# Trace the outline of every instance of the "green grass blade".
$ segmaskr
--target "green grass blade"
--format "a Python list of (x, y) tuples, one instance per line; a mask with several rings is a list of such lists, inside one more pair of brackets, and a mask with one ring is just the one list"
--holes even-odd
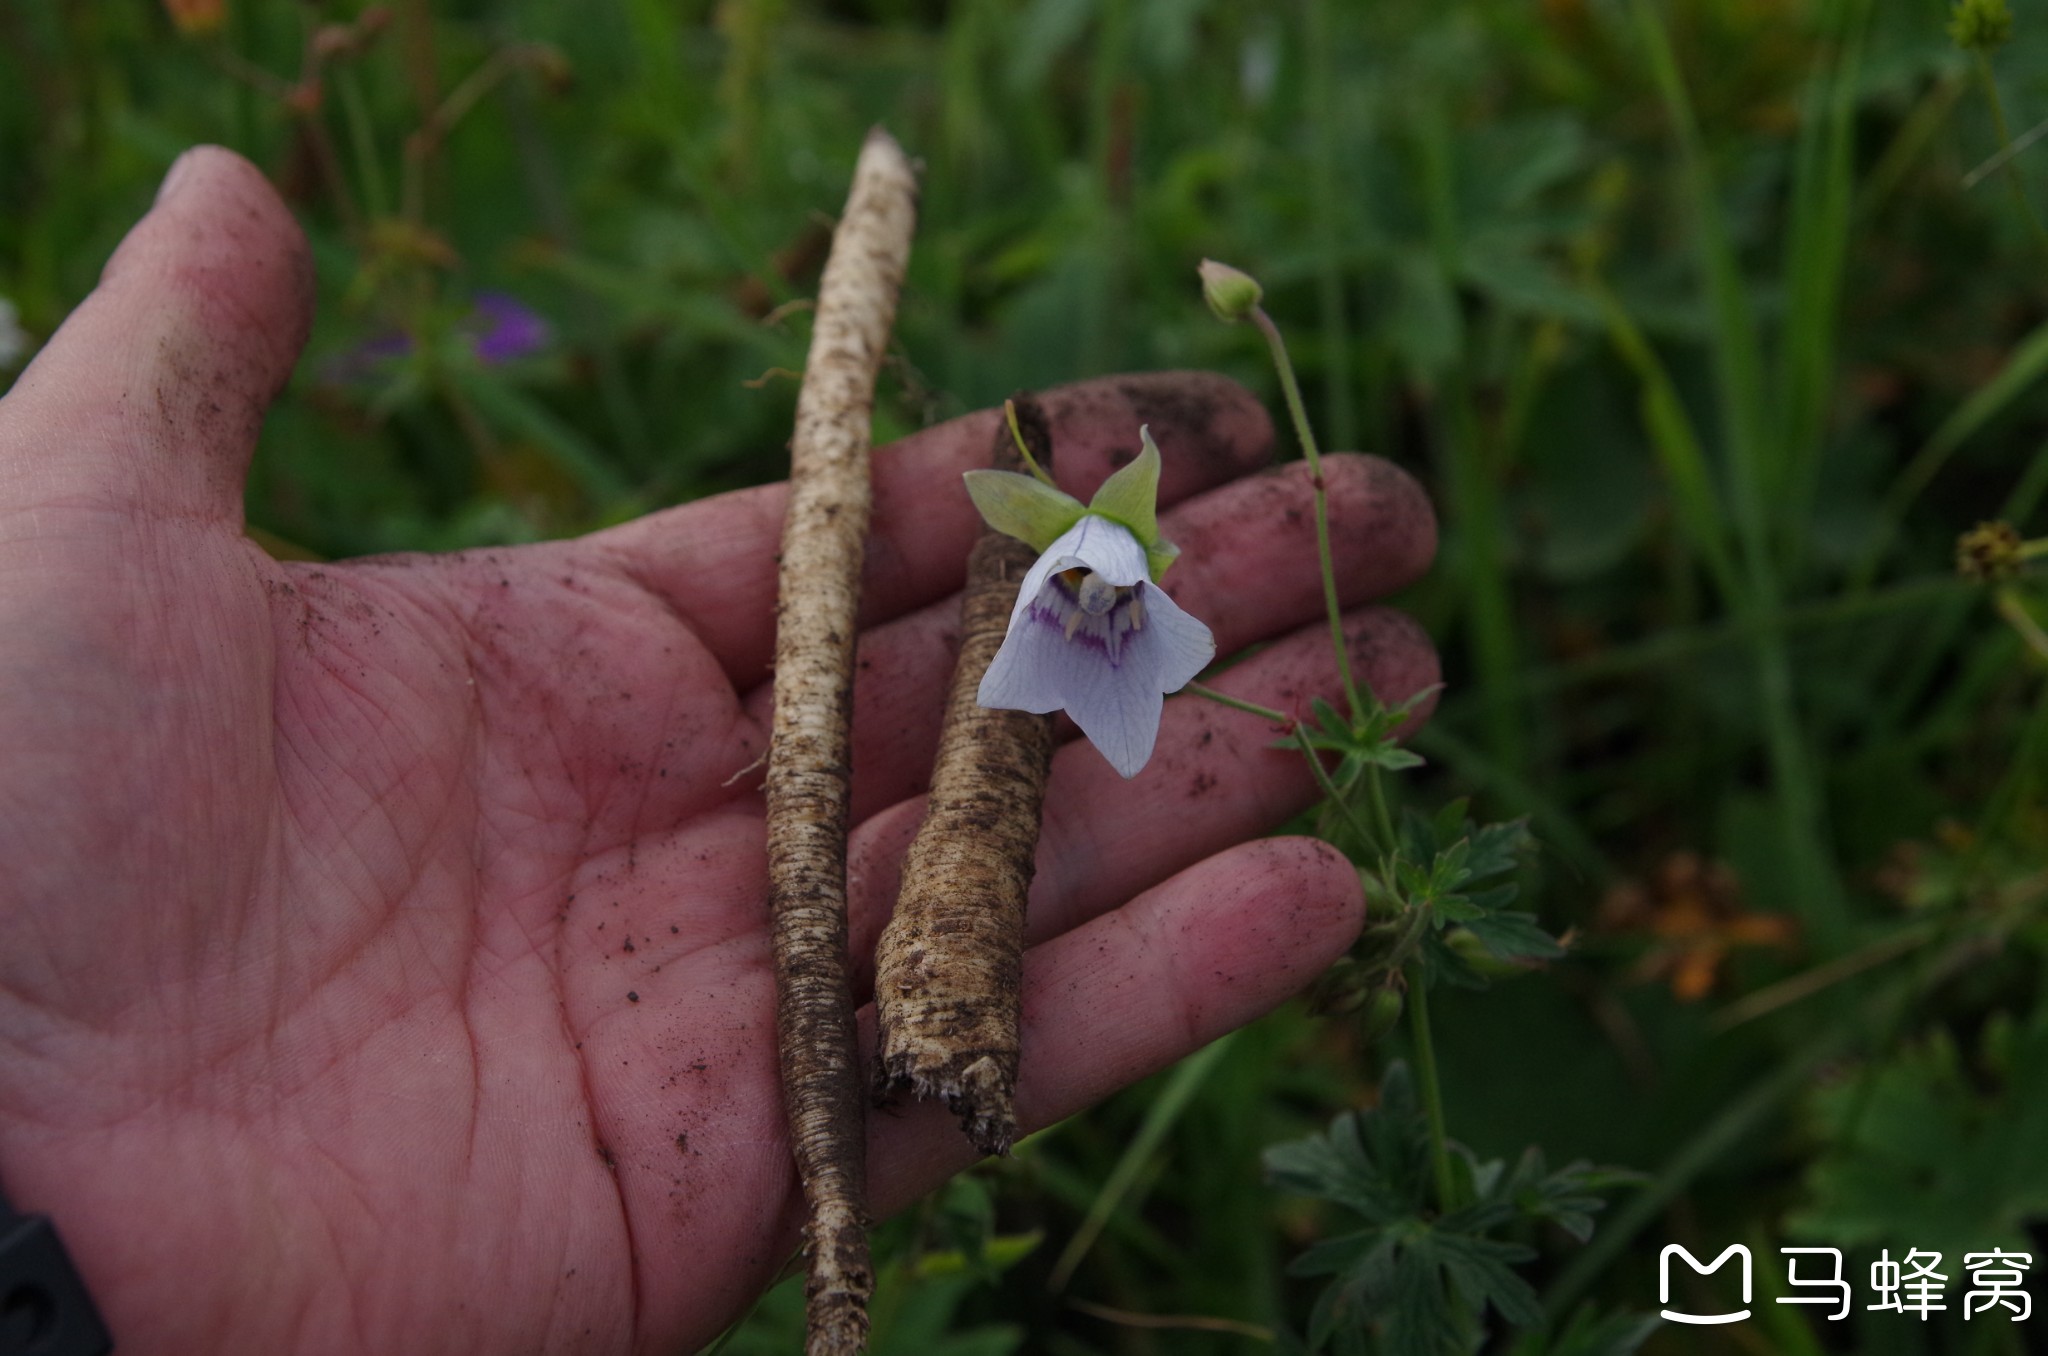
[(1779, 442), (1769, 489), (1786, 560), (1798, 560), (1818, 486), (1828, 404), (1836, 384), (1836, 343), (1842, 286), (1854, 198), (1855, 96), (1861, 68), (1861, 48), (1869, 13), (1869, 0), (1839, 0), (1830, 8), (1835, 55), (1819, 64), (1809, 85), (1793, 185), (1786, 273), (1787, 310), (1780, 339), (1776, 432)]
[[(1482, 690), (1504, 690), (1521, 669), (1505, 544), (1508, 516), (1501, 501), (1500, 478), (1488, 463), (1472, 376), (1472, 347), (1468, 333), (1460, 333), (1457, 351), (1443, 373), (1438, 398), (1438, 439), (1444, 464), (1450, 521), (1458, 524), (1453, 562), (1462, 586), (1469, 639)], [(1456, 288), (1462, 249), (1456, 186), (1456, 147), (1444, 109), (1433, 105), (1422, 109), (1415, 122), (1433, 260), (1447, 287)], [(1486, 707), (1486, 738), (1492, 758), (1517, 776), (1527, 767), (1524, 715), (1507, 704)]]
[(1104, 1182), (1091, 1207), (1054, 1266), (1047, 1284), (1056, 1291), (1063, 1288), (1088, 1252), (1200, 1087), (1212, 1074), (1237, 1037), (1235, 1032), (1214, 1042), (1182, 1061), (1170, 1074), (1156, 1099), (1150, 1104), (1132, 1140)]
[(1314, 111), (1311, 179), (1316, 251), (1316, 278), (1325, 391), (1326, 444), (1340, 449), (1357, 447), (1357, 419), (1351, 334), (1345, 292), (1341, 204), (1346, 201), (1340, 183), (1337, 135), (1341, 123), (1336, 102), (1336, 48), (1331, 29), (1329, 0), (1309, 0), (1306, 10), (1308, 80), (1306, 94)]
[(1665, 26), (1654, 0), (1632, 0), (1632, 8), (1654, 81), (1676, 137), (1695, 224), (1712, 325), (1712, 347), (1732, 520), (1747, 557), (1752, 587), (1771, 585), (1766, 553), (1764, 398), (1763, 368), (1753, 310), (1707, 159), (1696, 117)]
[(2018, 526), (2028, 522), (2048, 489), (2048, 443), (2043, 443), (2035, 452), (2026, 469), (2002, 505), (1998, 516), (2003, 520)]
[(1587, 283), (1606, 320), (1610, 341), (1634, 373), (1640, 385), (1640, 414), (1653, 451), (1668, 481), (1680, 531), (1704, 563), (1730, 610), (1739, 610), (1745, 587), (1735, 563), (1720, 495), (1695, 428), (1665, 367), (1632, 319), (1607, 287), (1595, 279)]
[(1722, 213), (1697, 123), (1663, 20), (1653, 0), (1631, 0), (1652, 73), (1679, 142), (1686, 182), (1698, 227), (1698, 243), (1712, 319), (1714, 365), (1731, 517), (1746, 579), (1739, 603), (1763, 621), (1754, 643), (1758, 712), (1780, 812), (1784, 854), (1795, 884), (1787, 901), (1811, 927), (1818, 946), (1831, 953), (1842, 943), (1846, 918), (1842, 889), (1831, 849), (1822, 788), (1806, 747), (1784, 635), (1772, 624), (1782, 596), (1767, 514), (1767, 461), (1777, 444), (1764, 435), (1765, 404), (1758, 333), (1738, 259)]
[(1940, 425), (1899, 476), (1886, 495), (1881, 512), (1880, 526), (1851, 580), (1852, 588), (1866, 589), (1874, 579), (1908, 509), (1959, 448), (1980, 429), (2027, 392), (2048, 372), (2048, 321), (2030, 331), (1998, 374), (1974, 392)]
[(448, 376), (494, 426), (514, 432), (540, 449), (568, 476), (598, 509), (606, 509), (631, 496), (632, 488), (617, 469), (577, 431), (528, 394), (490, 374), (476, 370), (452, 369)]

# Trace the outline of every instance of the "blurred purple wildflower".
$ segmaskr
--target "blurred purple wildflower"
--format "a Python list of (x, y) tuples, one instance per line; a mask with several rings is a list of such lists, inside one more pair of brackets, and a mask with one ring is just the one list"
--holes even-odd
[[(513, 295), (488, 290), (475, 295), (470, 312), (457, 324), (457, 331), (468, 339), (479, 360), (487, 366), (500, 365), (535, 353), (546, 346), (553, 332), (545, 319)], [(371, 337), (333, 357), (324, 366), (323, 377), (332, 384), (348, 384), (367, 380), (388, 363), (412, 353), (415, 344), (412, 336), (401, 331), (390, 331)]]
[(546, 345), (550, 337), (550, 328), (544, 319), (513, 296), (497, 292), (482, 292), (477, 294), (471, 320), (463, 327), (473, 335), (477, 355), (486, 365), (495, 365), (534, 353)]

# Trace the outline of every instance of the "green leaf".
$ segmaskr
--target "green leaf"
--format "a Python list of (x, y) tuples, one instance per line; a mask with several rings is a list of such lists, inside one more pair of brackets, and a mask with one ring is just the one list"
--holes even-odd
[(1361, 1217), (1366, 1225), (1313, 1244), (1289, 1265), (1290, 1275), (1331, 1278), (1312, 1309), (1307, 1336), (1312, 1351), (1339, 1339), (1346, 1347), (1381, 1351), (1449, 1354), (1469, 1352), (1484, 1337), (1483, 1322), (1489, 1309), (1516, 1327), (1539, 1324), (1543, 1317), (1533, 1289), (1513, 1268), (1536, 1256), (1530, 1245), (1499, 1232), (1549, 1221), (1583, 1241), (1602, 1202), (1594, 1192), (1634, 1176), (1577, 1162), (1552, 1174), (1539, 1150), (1528, 1150), (1510, 1171), (1504, 1161), (1477, 1162), (1463, 1145), (1448, 1146), (1471, 1188), (1473, 1203), (1449, 1214), (1434, 1216), (1427, 1116), (1419, 1109), (1406, 1065), (1397, 1061), (1383, 1078), (1380, 1105), (1370, 1112), (1342, 1114), (1323, 1134), (1268, 1149), (1265, 1164), (1276, 1187), (1332, 1201)]
[(1109, 519), (1129, 529), (1141, 544), (1149, 548), (1158, 543), (1157, 500), (1162, 457), (1146, 426), (1141, 428), (1142, 450), (1138, 457), (1112, 474), (1100, 487), (1087, 507), (1087, 511)]
[(1428, 1156), (1426, 1123), (1415, 1108), (1405, 1065), (1396, 1064), (1383, 1082), (1381, 1107), (1368, 1117), (1350, 1113), (1335, 1120), (1326, 1134), (1271, 1147), (1263, 1155), (1268, 1177), (1280, 1189), (1337, 1202), (1374, 1224), (1385, 1223), (1420, 1209), (1426, 1188)]
[(985, 522), (993, 529), (1022, 541), (1042, 553), (1061, 535), (1073, 527), (1088, 510), (1077, 499), (1021, 473), (983, 469), (963, 473), (966, 489)]
[(1533, 1145), (1524, 1151), (1513, 1171), (1486, 1192), (1488, 1202), (1504, 1206), (1520, 1218), (1550, 1222), (1583, 1243), (1593, 1232), (1592, 1216), (1605, 1206), (1599, 1193), (1643, 1180), (1641, 1174), (1626, 1170), (1594, 1166), (1580, 1159), (1554, 1172), (1548, 1171), (1545, 1155)]
[(1494, 961), (1511, 962), (1551, 959), (1563, 954), (1563, 947), (1529, 913), (1510, 910), (1520, 890), (1513, 877), (1533, 840), (1524, 821), (1475, 826), (1465, 817), (1466, 803), (1457, 800), (1430, 819), (1410, 811), (1399, 828), (1399, 850), (1382, 866), (1379, 878), (1410, 909), (1427, 909), (1429, 926), (1418, 947), (1426, 982), (1441, 980), (1462, 987), (1485, 988), (1486, 976), (1460, 952), (1449, 932), (1462, 928)]
[(1420, 701), (1424, 700), (1436, 689), (1430, 688), (1394, 708), (1379, 708), (1364, 715), (1355, 726), (1324, 698), (1315, 698), (1311, 706), (1312, 720), (1303, 732), (1309, 746), (1340, 754), (1341, 760), (1331, 779), (1341, 789), (1354, 785), (1368, 765), (1398, 771), (1422, 765), (1425, 760), (1396, 743), (1394, 733)]
[(1528, 1326), (1541, 1321), (1542, 1312), (1533, 1289), (1511, 1270), (1510, 1264), (1531, 1260), (1535, 1255), (1533, 1249), (1470, 1235), (1440, 1231), (1436, 1239), (1437, 1263), (1475, 1308), (1489, 1303), (1514, 1325)]
[(1838, 1246), (1918, 1247), (1949, 1252), (2003, 1248), (2026, 1250), (2029, 1223), (2048, 1213), (2048, 1099), (2037, 1094), (2048, 1082), (2048, 1013), (2040, 1013), (2016, 1039), (1992, 1024), (1986, 1034), (1987, 1057), (1967, 1061), (1945, 1028), (1869, 1067), (1817, 1088), (1809, 1106), (1824, 1147), (1807, 1174), (1808, 1203), (1788, 1221), (1794, 1234)]
[(1163, 539), (1146, 546), (1148, 572), (1154, 582), (1160, 581), (1167, 569), (1179, 558), (1181, 548)]
[(1534, 959), (1554, 959), (1564, 954), (1564, 947), (1541, 927), (1530, 913), (1502, 910), (1489, 911), (1482, 907), (1475, 910), (1476, 916), (1464, 920), (1464, 927), (1482, 942), (1489, 953), (1500, 960)]

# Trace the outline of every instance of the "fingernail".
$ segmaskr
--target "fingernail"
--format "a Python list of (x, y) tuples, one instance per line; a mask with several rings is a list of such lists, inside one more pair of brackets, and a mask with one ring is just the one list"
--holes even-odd
[(189, 179), (196, 156), (196, 148), (185, 151), (175, 160), (162, 181), (154, 201), (158, 205), (163, 204), (177, 193), (182, 185)]

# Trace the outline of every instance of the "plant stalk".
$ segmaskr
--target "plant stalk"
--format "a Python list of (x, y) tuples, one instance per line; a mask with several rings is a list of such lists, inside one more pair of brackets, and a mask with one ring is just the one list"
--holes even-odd
[(1300, 390), (1281, 332), (1262, 306), (1253, 306), (1250, 315), (1269, 345), (1293, 425), (1312, 474), (1314, 490), (1314, 515), (1319, 563), (1321, 568), (1326, 607), (1335, 656), (1351, 719), (1356, 723), (1366, 712), (1354, 681), (1342, 629), (1341, 607), (1337, 592), (1329, 528), (1327, 492), (1317, 444), (1305, 410)]
[(1408, 985), (1407, 999), (1417, 1072), (1428, 1124), (1432, 1170), (1439, 1212), (1447, 1214), (1460, 1206), (1449, 1156), (1447, 1132), (1430, 1020), (1427, 981), (1417, 968)]

